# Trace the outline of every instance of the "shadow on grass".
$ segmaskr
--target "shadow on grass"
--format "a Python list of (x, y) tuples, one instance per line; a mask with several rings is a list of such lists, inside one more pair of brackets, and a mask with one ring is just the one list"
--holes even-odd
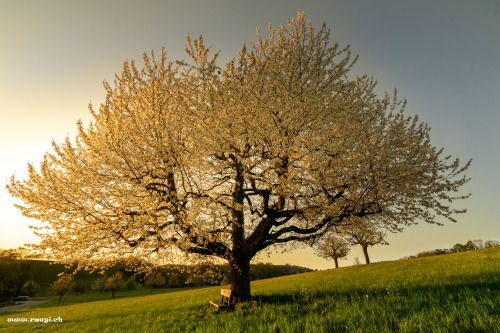
[(283, 316), (288, 316), (290, 321), (299, 321), (303, 318), (309, 318), (328, 327), (328, 331), (343, 332), (357, 331), (417, 332), (421, 331), (466, 332), (500, 332), (500, 326), (496, 318), (500, 315), (500, 275), (490, 279), (482, 277), (481, 281), (454, 283), (450, 281), (446, 284), (438, 285), (404, 286), (368, 288), (359, 287), (341, 290), (327, 290), (323, 288), (319, 291), (304, 288), (293, 293), (280, 293), (258, 294), (253, 297), (255, 306), (254, 311), (276, 311)]
[(450, 283), (443, 285), (433, 285), (411, 286), (403, 287), (393, 286), (373, 288), (355, 288), (339, 290), (325, 290), (317, 291), (313, 288), (309, 289), (305, 288), (300, 291), (292, 292), (279, 292), (268, 294), (257, 294), (253, 297), (253, 301), (261, 304), (280, 305), (286, 305), (297, 304), (306, 305), (309, 303), (317, 302), (338, 301), (344, 303), (349, 303), (358, 302), (362, 299), (366, 299), (377, 300), (382, 302), (390, 298), (408, 299), (413, 298), (427, 300), (435, 298), (439, 301), (445, 296), (448, 301), (458, 302), (471, 295), (475, 298), (491, 298), (493, 307), (489, 310), (491, 315), (500, 315), (500, 304), (496, 304), (495, 299), (500, 298), (500, 281), (499, 276), (490, 277), (484, 276), (481, 281), (475, 282), (466, 282)]

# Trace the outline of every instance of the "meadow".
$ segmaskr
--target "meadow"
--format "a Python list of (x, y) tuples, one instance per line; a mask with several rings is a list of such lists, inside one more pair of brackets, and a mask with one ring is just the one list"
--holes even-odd
[[(67, 296), (63, 305), (55, 301), (35, 307), (21, 309), (0, 314), (0, 332), (76, 332), (310, 332), (500, 332), (500, 247), (486, 249), (422, 258), (376, 263), (294, 275), (252, 282), (253, 301), (235, 307), (232, 311), (217, 312), (209, 306), (208, 301), (220, 298), (220, 287), (209, 287), (192, 289), (167, 289), (156, 291), (120, 291), (115, 299), (111, 299), (109, 294), (89, 293), (79, 296)], [(20, 322), (24, 318), (29, 321), (33, 318), (61, 318), (63, 322)]]

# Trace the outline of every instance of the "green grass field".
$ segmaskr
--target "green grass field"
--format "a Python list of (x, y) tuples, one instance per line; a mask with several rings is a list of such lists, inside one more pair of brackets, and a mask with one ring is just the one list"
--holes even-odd
[[(67, 296), (63, 305), (59, 305), (56, 301), (36, 307), (22, 309), (0, 314), (0, 332), (215, 332), (437, 332), (500, 332), (500, 247), (425, 258), (378, 263), (302, 274), (252, 282), (253, 301), (236, 307), (234, 311), (216, 313), (207, 303), (219, 297), (220, 287), (214, 287), (183, 290), (174, 289), (158, 291), (153, 294), (149, 291), (120, 291), (115, 299), (110, 299), (110, 294), (87, 293), (77, 297)], [(29, 321), (33, 318), (61, 318), (63, 323), (11, 322), (23, 318)]]

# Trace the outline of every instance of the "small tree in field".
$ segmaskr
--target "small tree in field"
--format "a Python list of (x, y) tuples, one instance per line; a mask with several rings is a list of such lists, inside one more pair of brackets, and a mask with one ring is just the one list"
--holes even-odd
[(163, 273), (159, 271), (154, 271), (150, 273), (145, 277), (145, 285), (151, 287), (154, 292), (155, 288), (162, 287), (166, 284), (167, 280)]
[(72, 291), (75, 292), (75, 296), (79, 296), (77, 295), (83, 293), (87, 290), (87, 286), (85, 282), (81, 281), (77, 280), (79, 281), (75, 281), (72, 287)]
[(488, 240), (484, 242), (484, 248), (486, 248), (500, 246), (500, 241), (498, 241)]
[(61, 275), (59, 279), (54, 282), (53, 283), (50, 287), (50, 290), (57, 295), (59, 295), (59, 304), (61, 301), (63, 296), (69, 291), (70, 291), (74, 283), (73, 280), (73, 274), (69, 274), (65, 273), (66, 274)]
[(368, 252), (368, 247), (380, 244), (386, 245), (388, 244), (384, 239), (386, 235), (384, 231), (381, 228), (381, 224), (367, 219), (363, 219), (356, 222), (340, 228), (338, 229), (340, 233), (346, 240), (349, 244), (354, 245), (360, 245), (362, 248), (366, 264), (370, 263)]
[(138, 285), (135, 276), (131, 276), (125, 283), (125, 287), (129, 289), (127, 290), (130, 291), (133, 289), (137, 289)]
[(469, 197), (456, 194), (468, 180), (464, 174), (470, 163), (463, 165), (432, 145), (429, 136), (430, 126), (404, 114), (405, 103), (390, 95), (379, 97), (374, 92), (376, 82), (367, 76), (350, 77), (349, 72), (354, 63), (350, 50), (330, 41), (330, 33), (324, 24), (317, 30), (300, 14), (276, 30), (270, 26), (267, 39), (258, 32), (256, 43), (244, 44), (237, 58), (221, 66), (217, 64), (218, 54), (211, 54), (201, 38), (188, 41), (189, 62), (168, 61), (164, 49), (159, 60), (144, 54), (144, 69), (138, 69), (134, 62), (125, 62), (121, 75), (117, 76), (113, 86), (105, 82), (106, 98), (97, 110), (90, 105), (93, 122), (86, 127), (79, 121), (77, 139), (53, 144), (54, 152), (46, 154), (39, 170), (29, 163), (27, 180), (22, 181), (12, 177), (7, 187), (10, 194), (22, 202), (16, 205), (24, 215), (44, 222), (46, 227), (36, 229), (42, 240), (33, 249), (64, 261), (79, 260), (83, 265), (104, 267), (114, 260), (136, 255), (158, 265), (194, 262), (207, 258), (227, 261), (231, 270), (231, 285), (235, 303), (250, 300), (250, 261), (260, 252), (275, 246), (287, 246), (287, 251), (302, 243), (309, 243), (336, 227), (359, 221), (351, 218), (384, 215), (383, 222), (397, 226), (415, 224), (418, 220), (437, 224), (436, 215), (455, 222), (455, 215), (466, 211), (450, 207), (453, 201)]
[(333, 259), (335, 263), (335, 267), (338, 268), (338, 259), (344, 258), (348, 255), (350, 248), (349, 244), (346, 239), (342, 237), (335, 233), (330, 233), (324, 236), (323, 236), (321, 240), (315, 245), (317, 253), (322, 257), (329, 259)]
[(92, 290), (100, 290), (101, 295), (106, 288), (106, 283), (108, 279), (108, 276), (104, 274), (105, 275), (101, 276), (94, 280), (94, 281), (91, 286)]
[(106, 282), (105, 288), (112, 291), (112, 297), (115, 297), (115, 292), (124, 286), (124, 282), (122, 278), (122, 273), (118, 271), (109, 277)]

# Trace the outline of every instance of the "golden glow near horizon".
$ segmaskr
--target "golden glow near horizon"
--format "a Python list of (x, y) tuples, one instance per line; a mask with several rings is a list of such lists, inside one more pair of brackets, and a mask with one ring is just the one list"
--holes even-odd
[[(129, 59), (141, 60), (142, 52), (159, 51), (164, 45), (171, 60), (185, 58), (185, 36), (189, 33), (193, 38), (201, 34), (214, 51), (221, 50), (222, 64), (245, 42), (255, 39), (255, 27), (266, 28), (270, 21), (275, 26), (303, 10), (316, 27), (324, 20), (341, 46), (349, 44), (360, 57), (352, 72), (373, 75), (379, 82), (379, 90), (391, 92), (396, 86), (400, 97), (408, 99), (408, 114), (415, 113), (432, 127), (431, 138), (434, 145), (445, 148), (444, 153), (459, 157), (464, 161), (472, 156), (473, 162), (469, 175), (472, 179), (463, 192), (473, 192), (472, 198), (458, 204), (468, 209), (469, 213), (459, 216), (459, 223), (447, 223), (442, 227), (422, 224), (388, 236), (389, 245), (369, 248), (372, 261), (396, 259), (424, 250), (449, 247), (458, 242), (463, 243), (470, 239), (500, 239), (500, 229), (495, 209), (500, 181), (496, 174), (500, 166), (500, 131), (500, 98), (498, 94), (500, 71), (497, 61), (500, 57), (500, 15), (494, 2), (449, 1), (404, 3), (396, 0), (377, 3), (366, 1), (355, 4), (338, 1), (286, 1), (235, 3), (230, 0), (198, 3), (186, 1), (177, 3), (157, 2), (110, 1), (99, 3), (49, 1), (39, 2), (20, 0), (5, 3), (0, 14), (0, 96), (1, 102), (0, 139), (0, 173), (5, 185), (14, 172), (19, 179), (25, 174), (27, 162), (40, 163), (44, 153), (51, 150), (51, 139), (62, 142), (67, 135), (74, 139), (78, 119), (89, 122), (88, 102), (97, 107), (104, 100), (105, 92), (101, 82), (105, 80), (112, 82), (115, 74), (121, 71), (123, 61)], [(36, 223), (22, 216), (12, 205), (13, 200), (2, 185), (0, 191), (0, 248), (14, 248), (37, 240), (26, 225)], [(263, 262), (286, 263), (315, 268), (334, 267), (334, 263), (317, 257), (308, 248), (288, 253), (261, 257)], [(357, 256), (363, 262), (361, 250), (355, 247), (346, 260), (340, 262), (340, 266), (351, 265)]]

